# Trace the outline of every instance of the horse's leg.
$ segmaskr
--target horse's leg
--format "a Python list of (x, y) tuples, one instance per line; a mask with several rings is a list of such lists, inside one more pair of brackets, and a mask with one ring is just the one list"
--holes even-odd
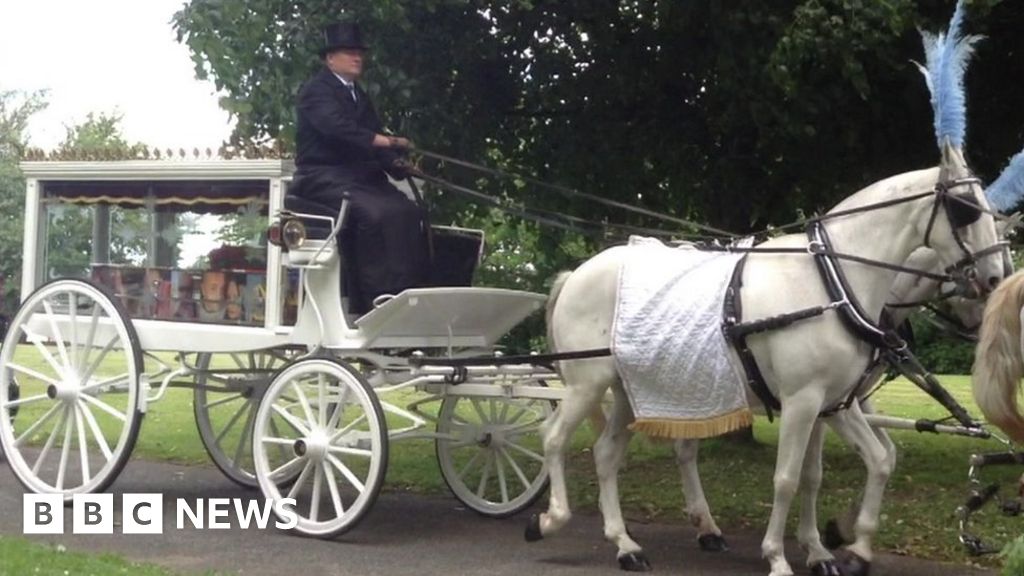
[(855, 542), (846, 548), (855, 556), (844, 560), (844, 574), (859, 575), (867, 574), (872, 560), (871, 540), (877, 529), (884, 489), (893, 468), (895, 452), (888, 452), (866, 420), (858, 405), (855, 404), (848, 409), (840, 412), (833, 416), (830, 423), (835, 431), (862, 456), (868, 471), (863, 498), (854, 528)]
[(632, 433), (627, 427), (633, 420), (631, 407), (621, 386), (613, 386), (614, 399), (609, 418), (593, 449), (595, 463), (599, 484), (599, 503), (604, 522), (604, 537), (617, 547), (617, 558), (621, 569), (631, 571), (648, 571), (651, 567), (639, 544), (632, 539), (627, 530), (622, 514), (617, 481), (619, 472), (624, 461)]
[(762, 546), (763, 556), (769, 561), (771, 568), (770, 576), (792, 576), (793, 572), (785, 557), (784, 548), (785, 524), (792, 501), (798, 489), (801, 470), (811, 434), (823, 403), (821, 389), (816, 382), (810, 382), (807, 387), (784, 401), (780, 416), (780, 431), (778, 453), (774, 478), (774, 498), (772, 511)]
[(822, 543), (817, 524), (817, 501), (822, 478), (822, 457), (825, 434), (825, 429), (821, 421), (816, 421), (813, 426), (801, 472), (800, 489), (801, 504), (797, 537), (799, 544), (807, 553), (807, 565), (812, 568), (812, 573), (816, 576), (839, 576), (839, 568), (834, 561), (834, 557)]
[[(845, 512), (837, 519), (829, 521), (826, 526), (825, 541), (826, 546), (833, 549), (853, 543), (855, 539), (854, 534), (856, 521), (861, 508), (860, 500), (851, 503)], [(885, 450), (887, 466), (894, 471), (897, 460), (897, 448), (885, 428), (872, 427), (874, 434)], [(861, 403), (861, 409), (864, 414), (874, 413), (874, 409), (870, 402), (866, 400)]]
[(696, 439), (685, 439), (675, 441), (674, 446), (676, 458), (680, 471), (684, 499), (686, 503), (685, 511), (692, 524), (698, 528), (698, 543), (702, 550), (715, 552), (728, 550), (727, 544), (720, 529), (711, 514), (702, 486), (699, 475), (697, 461), (698, 450), (700, 441)]
[(549, 508), (546, 512), (531, 516), (525, 534), (526, 541), (535, 541), (555, 532), (567, 523), (571, 517), (565, 480), (565, 453), (574, 432), (585, 417), (591, 414), (607, 389), (608, 383), (595, 378), (596, 374), (590, 373), (591, 378), (587, 378), (587, 368), (577, 369), (573, 366), (565, 366), (562, 373), (566, 388), (565, 396), (554, 413), (544, 425), (544, 435), (543, 440), (544, 456), (550, 480)]

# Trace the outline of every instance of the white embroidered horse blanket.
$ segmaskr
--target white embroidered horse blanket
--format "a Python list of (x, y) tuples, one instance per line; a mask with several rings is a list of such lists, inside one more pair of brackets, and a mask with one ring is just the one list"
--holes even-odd
[(735, 364), (722, 328), (722, 310), (725, 293), (740, 255), (717, 252), (700, 251), (690, 246), (668, 247), (653, 238), (630, 238), (630, 254), (620, 272), (617, 303), (612, 342), (612, 352), (636, 419), (631, 428), (655, 436), (678, 438), (702, 438), (719, 435), (748, 426), (753, 422), (746, 400), (745, 380), (741, 367)]

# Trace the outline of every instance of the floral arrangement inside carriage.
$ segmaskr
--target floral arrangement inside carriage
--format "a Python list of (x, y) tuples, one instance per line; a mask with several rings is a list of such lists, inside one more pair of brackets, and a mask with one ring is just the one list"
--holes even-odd
[[(201, 181), (47, 181), (42, 183), (40, 216), (43, 253), (42, 280), (69, 277), (87, 278), (111, 291), (131, 318), (262, 326), (265, 320), (267, 285), (267, 254), (264, 233), (267, 216), (268, 190), (265, 182), (240, 180), (235, 182)], [(294, 323), (297, 306), (298, 278), (294, 275), (284, 275), (281, 306), (284, 323)]]

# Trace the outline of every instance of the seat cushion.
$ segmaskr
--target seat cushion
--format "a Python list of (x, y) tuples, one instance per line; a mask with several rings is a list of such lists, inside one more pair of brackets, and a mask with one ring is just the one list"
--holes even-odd
[[(339, 209), (335, 207), (306, 199), (292, 194), (287, 194), (284, 199), (284, 206), (286, 210), (300, 214), (307, 214), (327, 217), (335, 219), (338, 217)], [(307, 218), (300, 218), (307, 230), (307, 237), (314, 239), (326, 239), (330, 234), (332, 230), (330, 223), (324, 220)]]

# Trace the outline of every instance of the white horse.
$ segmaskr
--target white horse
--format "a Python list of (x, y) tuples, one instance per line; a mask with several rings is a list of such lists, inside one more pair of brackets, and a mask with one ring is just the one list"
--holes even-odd
[[(908, 173), (878, 182), (837, 205), (833, 213), (888, 202), (886, 207), (844, 216), (825, 223), (835, 250), (881, 262), (902, 263), (916, 249), (930, 244), (944, 268), (962, 261), (966, 252), (978, 252), (999, 242), (994, 220), (976, 181), (972, 180), (961, 152), (947, 141), (943, 144), (940, 168)], [(835, 313), (829, 313), (776, 331), (750, 336), (748, 341), (772, 394), (781, 401), (780, 437), (774, 485), (776, 498), (761, 550), (771, 565), (772, 576), (793, 574), (783, 552), (784, 527), (818, 414), (845, 401), (871, 357), (873, 346), (852, 335)], [(627, 534), (619, 505), (617, 477), (631, 433), (627, 427), (633, 417), (612, 358), (563, 361), (558, 365), (566, 386), (566, 396), (544, 431), (545, 459), (552, 479), (549, 510), (531, 520), (526, 538), (536, 539), (558, 531), (570, 518), (564, 475), (564, 451), (575, 428), (611, 388), (614, 400), (608, 424), (594, 446), (606, 538), (617, 545), (620, 565), (626, 569), (645, 569), (649, 566), (640, 546)], [(610, 347), (620, 268), (631, 255), (628, 246), (606, 250), (583, 264), (553, 290), (549, 313), (550, 343), (557, 352)], [(803, 254), (750, 254), (743, 275), (744, 314), (747, 319), (767, 318), (830, 301), (813, 259)], [(857, 403), (831, 417), (833, 428), (865, 458), (869, 472), (861, 509), (856, 524), (850, 572), (864, 572), (872, 558), (871, 539), (876, 529), (883, 490), (891, 469), (886, 450), (872, 431)], [(864, 264), (843, 265), (853, 295), (869, 318), (879, 318), (897, 272)], [(980, 294), (992, 289), (1003, 277), (1001, 255), (989, 253), (975, 262)], [(955, 229), (957, 201), (949, 199), (949, 186), (986, 211), (969, 224)], [(833, 556), (821, 546), (809, 549), (808, 564), (833, 574)], [(788, 235), (761, 244), (765, 248), (806, 248), (807, 236)]]
[[(728, 549), (722, 532), (713, 518), (700, 481), (697, 464), (697, 456), (700, 440), (686, 439), (674, 442), (675, 455), (681, 474), (686, 515), (697, 529), (699, 546), (706, 551), (720, 551)], [(810, 557), (821, 558), (827, 555), (817, 527), (816, 505), (822, 477), (822, 459), (825, 425), (831, 422), (831, 416), (817, 421), (812, 431), (800, 478), (800, 494), (801, 504), (797, 537), (802, 548), (808, 551)], [(939, 298), (943, 283), (938, 280), (911, 273), (900, 273), (891, 289), (887, 305), (893, 325), (900, 326), (915, 308), (906, 304), (919, 304)], [(984, 305), (982, 301), (955, 296), (948, 301), (954, 314), (963, 326), (972, 327), (980, 324)], [(907, 268), (939, 274), (943, 272), (936, 253), (927, 247), (915, 251), (902, 265)], [(830, 536), (833, 542), (838, 538), (844, 543), (852, 543), (855, 523), (860, 510), (859, 503), (854, 505), (830, 527), (838, 532)], [(874, 427), (873, 431), (884, 449), (886, 467), (894, 469), (897, 457), (896, 447), (885, 428)], [(887, 366), (881, 363), (864, 379), (858, 397), (873, 389), (885, 374)], [(860, 402), (861, 411), (865, 414), (875, 413), (870, 400), (865, 399)], [(999, 223), (1000, 234), (1007, 227)]]

